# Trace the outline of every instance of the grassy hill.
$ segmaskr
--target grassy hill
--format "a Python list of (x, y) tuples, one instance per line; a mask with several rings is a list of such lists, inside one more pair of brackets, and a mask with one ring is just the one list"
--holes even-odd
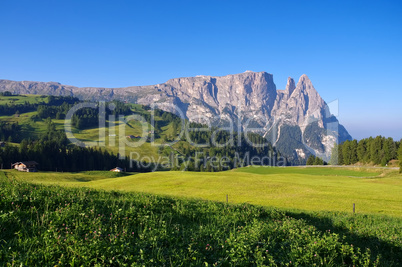
[(27, 102), (29, 103), (38, 104), (43, 103), (47, 103), (47, 98), (46, 96), (34, 95), (19, 95), (17, 96), (0, 96), (0, 105), (9, 104), (23, 104)]
[(355, 202), (357, 212), (364, 214), (381, 214), (402, 217), (402, 197), (400, 193), (402, 189), (402, 176), (396, 171), (388, 170), (345, 168), (312, 168), (290, 167), (283, 168), (277, 167), (247, 167), (229, 171), (214, 173), (186, 172), (175, 171), (164, 172), (142, 173), (116, 178), (103, 177), (99, 175), (92, 176), (87, 173), (22, 173), (15, 171), (6, 171), (7, 175), (23, 181), (48, 184), (56, 184), (70, 186), (83, 186), (97, 189), (118, 190), (129, 192), (141, 192), (169, 196), (219, 201), (226, 201), (226, 195), (228, 195), (230, 203), (245, 203), (299, 210), (352, 212), (352, 206)]
[[(44, 146), (53, 147), (57, 146), (62, 153), (68, 154), (79, 143), (81, 147), (100, 148), (115, 156), (119, 155), (135, 161), (159, 163), (158, 168), (153, 168), (156, 166), (132, 168), (133, 171), (156, 169), (162, 170), (171, 169), (181, 170), (185, 168), (196, 171), (218, 171), (236, 167), (238, 163), (237, 158), (244, 159), (247, 153), (249, 158), (265, 158), (265, 164), (271, 165), (286, 164), (286, 161), (266, 139), (255, 133), (237, 133), (187, 121), (171, 113), (139, 105), (119, 102), (104, 103), (105, 122), (101, 123), (101, 109), (102, 103), (85, 103), (75, 98), (70, 97), (38, 96), (0, 96), (0, 140), (13, 144), (23, 143), (20, 151), (8, 151), (2, 154), (0, 149), (0, 161), (9, 166), (16, 161), (31, 160), (37, 161), (43, 170), (67, 170), (71, 171), (88, 170), (105, 170), (105, 164), (95, 164), (100, 161), (94, 156), (87, 158), (90, 163), (78, 166), (70, 158), (68, 162), (55, 150), (52, 156), (35, 153), (40, 150), (48, 151)], [(77, 108), (70, 119), (64, 120), (78, 105), (93, 105)], [(198, 164), (196, 158), (199, 154), (203, 156), (204, 164)], [(71, 125), (70, 135), (65, 127)], [(129, 165), (127, 160), (124, 164), (125, 169)], [(76, 138), (75, 142), (71, 141)]]
[[(133, 135), (140, 135), (142, 130), (140, 123), (130, 122), (125, 128), (125, 134), (119, 138), (119, 131), (123, 122), (119, 120), (116, 120), (114, 127), (109, 127), (107, 120), (106, 127), (100, 128), (96, 127), (84, 129), (78, 129), (74, 127), (72, 129), (73, 134), (78, 140), (82, 141), (88, 145), (95, 142), (102, 146), (105, 146), (107, 150), (116, 154), (120, 152), (118, 146), (119, 142), (127, 142), (126, 136)], [(21, 139), (36, 139), (46, 132), (47, 123), (44, 119), (34, 120), (32, 119), (39, 114), (36, 110), (31, 112), (20, 113), (17, 117), (16, 114), (0, 116), (0, 122), (17, 123), (21, 126)], [(38, 95), (20, 95), (16, 96), (0, 96), (0, 105), (11, 104), (15, 105), (27, 103), (38, 104), (47, 104), (47, 97)], [(134, 147), (126, 146), (126, 155), (130, 155), (130, 152), (136, 152), (143, 156), (147, 155), (147, 156), (156, 158), (158, 155), (158, 148), (149, 144), (151, 143), (146, 143), (140, 147)], [(60, 130), (64, 131), (65, 123), (65, 119), (54, 119), (53, 117), (52, 122), (56, 125), (56, 130)], [(168, 134), (171, 126), (168, 124), (162, 128), (163, 130), (159, 138), (156, 139), (156, 142), (161, 142), (162, 138)], [(142, 105), (130, 104), (133, 110), (139, 114), (147, 112), (140, 106)], [(106, 134), (105, 142), (99, 143), (99, 131), (104, 129)], [(115, 144), (109, 143), (112, 138), (108, 135), (112, 132), (118, 137), (113, 137)], [(162, 118), (155, 116), (155, 121), (162, 121)], [(147, 126), (151, 129), (150, 125)]]
[[(308, 212), (262, 207), (245, 204), (234, 205), (215, 202), (166, 197), (141, 193), (124, 193), (86, 188), (72, 188), (38, 185), (22, 182), (24, 180), (40, 181), (41, 174), (49, 184), (51, 175), (77, 185), (87, 185), (113, 180), (123, 182), (133, 190), (135, 183), (144, 182), (145, 178), (129, 181), (141, 175), (118, 177), (103, 177), (108, 173), (90, 172), (74, 174), (36, 173), (0, 172), (0, 262), (6, 265), (41, 266), (239, 266), (399, 266), (402, 253), (401, 219), (384, 216), (343, 213), (339, 212)], [(265, 175), (242, 172), (250, 177), (249, 181)], [(164, 176), (165, 180), (172, 181), (173, 177)], [(245, 187), (244, 193), (252, 189)], [(91, 177), (92, 182), (84, 182)], [(179, 183), (176, 188), (184, 188)], [(327, 198), (321, 195), (323, 202)]]
[[(400, 266), (402, 257), (402, 175), (391, 169), (316, 167), (266, 167), (251, 166), (220, 172), (192, 172), (170, 171), (146, 173), (116, 173), (105, 171), (24, 173), (13, 170), (0, 170), (0, 262), (6, 265), (37, 266), (105, 266), (246, 266)], [(38, 110), (0, 116), (0, 122), (17, 122), (21, 127), (20, 138), (38, 138), (47, 132), (50, 124), (43, 119), (38, 119)], [(168, 152), (190, 154), (194, 147), (184, 140), (171, 147), (157, 148), (148, 142), (140, 147), (126, 147), (126, 153), (135, 152), (152, 160)], [(140, 123), (132, 121), (125, 126), (126, 133), (118, 138), (123, 121), (117, 120), (114, 127), (105, 126), (106, 140), (103, 144), (108, 151), (119, 153), (116, 144), (128, 135), (141, 135)], [(161, 113), (154, 119), (159, 123), (157, 143), (172, 138), (176, 126), (166, 118), (167, 114)], [(73, 127), (73, 134), (82, 141), (98, 141), (99, 127)], [(46, 103), (47, 98), (39, 96), (12, 96), (6, 100), (0, 97), (0, 105), (31, 103)], [(149, 116), (149, 111), (139, 105), (130, 105), (130, 111)], [(60, 131), (64, 128), (64, 120), (52, 119), (53, 126)], [(204, 148), (213, 154), (226, 153), (231, 151)], [(352, 204), (356, 204), (356, 214), (352, 214)], [(20, 146), (18, 140), (7, 145)], [(0, 151), (6, 155), (7, 146)], [(37, 146), (34, 140), (30, 145)]]

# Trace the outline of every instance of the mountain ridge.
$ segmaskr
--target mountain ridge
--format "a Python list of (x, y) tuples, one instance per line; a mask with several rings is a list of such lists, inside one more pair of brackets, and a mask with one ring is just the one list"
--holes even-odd
[[(145, 105), (154, 105), (160, 109), (184, 116), (191, 121), (221, 126), (229, 125), (235, 129), (260, 128), (259, 132), (267, 137), (272, 143), (282, 146), (287, 157), (293, 157), (303, 163), (310, 154), (318, 155), (328, 161), (334, 144), (351, 138), (347, 131), (329, 111), (328, 105), (321, 97), (306, 74), (301, 75), (297, 83), (289, 76), (285, 90), (277, 90), (272, 74), (263, 71), (259, 72), (248, 71), (243, 73), (220, 76), (209, 76), (183, 77), (170, 79), (164, 83), (142, 86), (133, 86), (117, 88), (91, 87), (78, 87), (52, 82), (39, 82), (0, 80), (0, 91), (8, 91), (19, 94), (39, 94), (69, 96), (74, 96), (83, 100), (98, 101), (109, 101), (115, 99)], [(286, 137), (295, 140), (281, 140)], [(286, 135), (284, 131), (294, 131)], [(292, 127), (283, 127), (285, 124)]]

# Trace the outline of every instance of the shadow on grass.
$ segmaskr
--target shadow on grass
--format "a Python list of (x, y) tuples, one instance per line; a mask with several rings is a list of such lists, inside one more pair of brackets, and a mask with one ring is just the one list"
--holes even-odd
[[(374, 226), (370, 229), (362, 229), (361, 233), (356, 233), (352, 231), (360, 228), (359, 225), (364, 225), (364, 220), (372, 220), (373, 224), (380, 228), (385, 225), (392, 227), (396, 227), (396, 236), (400, 236), (402, 227), (399, 218), (365, 215), (354, 215), (343, 213), (331, 213), (327, 212), (321, 213), (317, 213), (317, 215), (301, 212), (285, 212), (286, 216), (304, 220), (306, 223), (315, 227), (322, 232), (330, 230), (332, 233), (336, 233), (348, 243), (359, 248), (363, 253), (368, 247), (371, 252), (371, 262), (374, 262), (379, 255), (383, 266), (402, 266), (402, 246), (397, 246), (386, 240), (383, 240), (367, 232), (374, 231)], [(335, 223), (334, 218), (341, 219)]]

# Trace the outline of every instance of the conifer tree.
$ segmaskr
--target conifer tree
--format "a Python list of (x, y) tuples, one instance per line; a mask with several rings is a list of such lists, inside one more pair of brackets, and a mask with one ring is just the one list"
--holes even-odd
[(354, 140), (350, 142), (350, 164), (354, 164), (358, 162), (357, 149), (358, 145), (357, 140)]
[(357, 151), (357, 157), (359, 162), (363, 163), (367, 160), (365, 158), (366, 152), (366, 141), (363, 139), (358, 142)]
[(351, 164), (351, 154), (350, 143), (352, 143), (348, 140), (346, 140), (342, 145), (342, 151), (343, 161), (345, 165), (347, 165)]
[(316, 156), (314, 163), (314, 165), (323, 165), (323, 160), (321, 158), (317, 157)]
[(399, 172), (402, 173), (402, 138), (399, 145), (398, 156), (399, 156), (398, 160), (399, 158), (399, 164), (400, 168)]
[(307, 160), (306, 165), (314, 165), (315, 160), (315, 156), (314, 155), (310, 155), (308, 159)]

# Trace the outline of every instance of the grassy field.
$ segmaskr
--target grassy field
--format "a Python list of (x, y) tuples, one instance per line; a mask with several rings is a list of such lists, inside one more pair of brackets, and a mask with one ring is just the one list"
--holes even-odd
[(83, 182), (97, 181), (105, 179), (112, 179), (126, 176), (136, 174), (134, 173), (121, 173), (106, 171), (97, 171), (71, 172), (48, 172), (26, 173), (19, 172), (12, 170), (6, 170), (4, 172), (6, 176), (13, 179), (16, 178), (21, 181), (46, 184), (50, 185), (55, 184), (73, 184), (75, 183), (83, 185)]
[[(97, 142), (98, 145), (105, 146), (107, 150), (115, 154), (120, 153), (119, 148), (119, 144), (124, 144), (120, 146), (123, 147), (127, 156), (130, 156), (130, 152), (135, 152), (139, 154), (141, 158), (146, 157), (158, 159), (158, 147), (152, 145), (148, 141), (140, 146), (135, 145), (136, 140), (132, 141), (127, 139), (126, 136), (130, 135), (139, 136), (143, 136), (141, 127), (140, 123), (136, 122), (130, 122), (126, 125), (121, 121), (116, 121), (114, 127), (107, 127), (93, 128), (81, 130), (73, 129), (73, 133), (76, 138), (81, 141), (88, 144), (91, 142)], [(105, 138), (104, 142), (100, 143), (99, 140), (99, 131), (105, 131)], [(120, 130), (124, 130), (124, 133), (120, 134)], [(62, 127), (64, 127), (64, 121), (62, 121)], [(114, 136), (109, 136), (113, 134)], [(108, 125), (108, 122), (105, 123)]]
[[(141, 157), (144, 156), (158, 158), (158, 146), (153, 146), (149, 143), (145, 143), (140, 146), (129, 146), (135, 143), (127, 139), (126, 136), (131, 135), (142, 135), (142, 129), (140, 123), (131, 122), (124, 126), (124, 134), (120, 135), (120, 128), (124, 123), (120, 121), (116, 121), (114, 127), (109, 127), (108, 120), (106, 123), (107, 127), (93, 128), (79, 130), (72, 127), (72, 132), (75, 138), (89, 146), (96, 143), (96, 145), (105, 146), (107, 150), (115, 154), (119, 153), (119, 144), (129, 144), (124, 146), (126, 155), (130, 156), (130, 152), (137, 152)], [(45, 120), (36, 121), (32, 121), (31, 117), (37, 114), (37, 112), (30, 112), (28, 113), (22, 113), (19, 117), (11, 116), (0, 116), (0, 121), (12, 123), (17, 123), (21, 125), (21, 137), (26, 139), (31, 138), (37, 138), (46, 132), (46, 126)], [(53, 119), (52, 122), (54, 123), (57, 130), (64, 130), (65, 124), (65, 120), (59, 120)], [(99, 142), (99, 131), (105, 131), (105, 142)], [(108, 136), (113, 132), (117, 136)], [(169, 125), (164, 128), (169, 130)], [(161, 142), (159, 138), (156, 142)]]
[[(158, 151), (159, 147), (148, 142), (140, 146), (135, 145), (136, 140), (130, 140), (125, 137), (130, 135), (139, 136), (143, 136), (142, 130), (142, 125), (137, 121), (130, 121), (126, 124), (116, 118), (115, 125), (111, 126), (107, 120), (104, 127), (91, 128), (79, 130), (72, 126), (72, 132), (77, 139), (83, 142), (88, 146), (94, 145), (99, 146), (103, 146), (110, 152), (115, 154), (122, 153), (118, 146), (124, 147), (124, 154), (129, 157), (131, 152), (136, 152), (135, 156), (142, 159), (147, 162), (153, 161), (157, 161), (159, 156)], [(18, 123), (21, 127), (21, 139), (36, 139), (46, 132), (47, 125), (44, 119), (33, 121), (31, 118), (38, 113), (36, 111), (32, 112), (21, 113), (18, 117), (14, 115), (0, 116), (0, 122)], [(26, 102), (39, 104), (43, 102), (47, 103), (48, 100), (46, 96), (30, 95), (21, 95), (17, 96), (0, 96), (0, 105), (9, 104), (22, 104)], [(155, 139), (155, 144), (160, 144), (163, 137), (170, 137), (172, 128), (169, 124), (161, 127), (160, 138)], [(64, 130), (65, 124), (65, 119), (58, 120), (51, 119), (57, 130)], [(131, 104), (132, 110), (138, 114), (147, 113), (141, 105)], [(105, 132), (105, 140), (100, 142), (99, 135), (100, 130)], [(159, 117), (155, 115), (155, 121), (160, 122), (163, 120)], [(149, 130), (151, 130), (151, 125), (147, 124)]]
[[(72, 173), (49, 172), (27, 173), (10, 170), (0, 170), (0, 263), (11, 266), (67, 266), (125, 266), (246, 266), (312, 266), (316, 265), (333, 266), (402, 266), (402, 175), (395, 170), (385, 169), (316, 167), (312, 168), (296, 167), (279, 168), (251, 166), (224, 172), (214, 173), (189, 172), (115, 173), (104, 171), (92, 171)], [(31, 118), (36, 111), (15, 116), (0, 116), (1, 121), (18, 122), (22, 127), (22, 137), (36, 137), (45, 131), (45, 121), (32, 122)], [(126, 153), (136, 152), (151, 159), (158, 157), (158, 148), (146, 142), (142, 147), (132, 148), (126, 145)], [(121, 121), (117, 121), (113, 130), (106, 126), (106, 146), (109, 151), (120, 152), (112, 143), (114, 133), (117, 146)], [(86, 141), (98, 141), (99, 128), (73, 131), (77, 138)], [(141, 134), (139, 124), (129, 123), (123, 136)], [(161, 137), (171, 135), (171, 125), (162, 125)], [(64, 128), (64, 120), (53, 120), (58, 129)], [(27, 96), (28, 101), (41, 101), (38, 97)], [(133, 105), (133, 110), (143, 112), (139, 105)], [(352, 214), (352, 204), (356, 203), (356, 214)], [(24, 98), (8, 99), (17, 103)], [(229, 204), (225, 203), (228, 194)]]
[(47, 97), (48, 96), (29, 95), (20, 95), (16, 96), (0, 96), (0, 105), (11, 104), (23, 104), (26, 102), (33, 104), (38, 104), (43, 102), (46, 103), (48, 102)]
[[(85, 188), (73, 188), (40, 185), (22, 182), (23, 176), (38, 180), (29, 173), (0, 172), (0, 262), (6, 266), (319, 266), (400, 266), (402, 253), (401, 219), (384, 216), (341, 213), (337, 212), (301, 212), (241, 204), (237, 205), (206, 201), (180, 199), (140, 193), (123, 193)], [(116, 181), (139, 175), (121, 177), (103, 172), (85, 172), (63, 177), (77, 181), (81, 177), (95, 181), (103, 181), (101, 176), (110, 175)], [(37, 173), (49, 181), (51, 175), (56, 178), (68, 174)]]
[(247, 173), (267, 175), (268, 174), (301, 174), (312, 175), (329, 176), (327, 175), (334, 176), (341, 176), (362, 177), (366, 178), (367, 177), (374, 177), (378, 176), (383, 173), (377, 169), (361, 168), (355, 169), (351, 168), (323, 167), (308, 167), (286, 168), (263, 168), (256, 166), (249, 166), (251, 167), (237, 169), (239, 172), (243, 172)]
[(402, 217), (402, 177), (397, 171), (372, 169), (314, 168), (286, 167), (288, 168), (248, 167), (219, 173), (175, 172), (164, 172), (142, 173), (117, 178), (110, 178), (99, 175), (90, 176), (84, 173), (23, 173), (15, 171), (5, 171), (8, 175), (23, 181), (38, 183), (55, 184), (70, 186), (82, 186), (99, 189), (118, 190), (129, 192), (141, 192), (169, 196), (219, 201), (224, 202), (227, 194), (231, 203), (246, 203), (258, 205), (300, 210), (352, 212), (353, 202), (356, 206), (356, 212), (362, 214), (382, 214), (392, 216)]

